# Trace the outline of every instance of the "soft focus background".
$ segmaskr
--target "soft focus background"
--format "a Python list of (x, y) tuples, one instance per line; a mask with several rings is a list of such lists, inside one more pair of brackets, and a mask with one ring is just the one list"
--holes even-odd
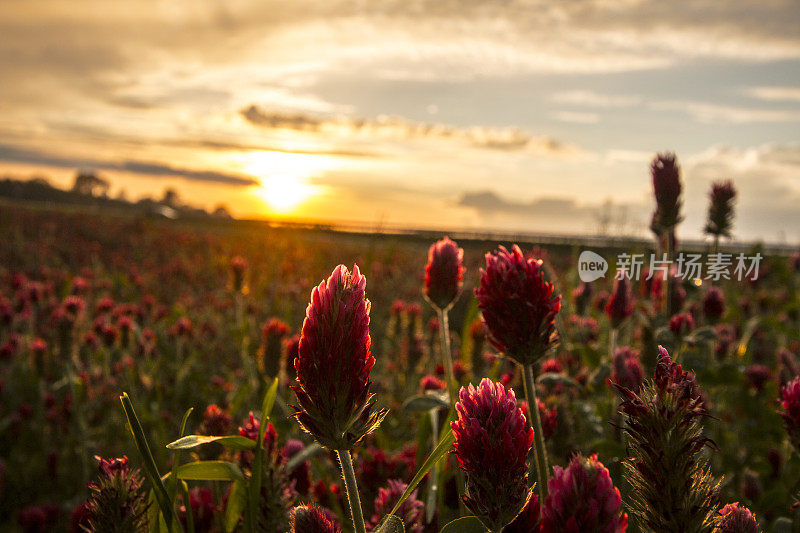
[(668, 1), (420, 0), (370, 2), (351, 0), (275, 2), (146, 0), (133, 2), (36, 0), (0, 3), (0, 173), (19, 178), (45, 177), (59, 187), (70, 187), (77, 169), (95, 171), (110, 182), (108, 194), (133, 200), (161, 196), (171, 187), (184, 202), (211, 210), (223, 203), (235, 217), (356, 222), (377, 227), (404, 226), (579, 234), (646, 235), (650, 206), (647, 164), (655, 151), (676, 150), (683, 165), (687, 191), (685, 237), (699, 237), (709, 182), (731, 177), (740, 191), (737, 238), (796, 243), (800, 237), (800, 145), (797, 133), (800, 120), (800, 4), (793, 0)]

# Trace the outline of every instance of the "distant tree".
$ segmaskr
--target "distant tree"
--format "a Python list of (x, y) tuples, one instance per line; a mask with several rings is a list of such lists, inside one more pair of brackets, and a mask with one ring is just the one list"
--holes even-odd
[(212, 214), (218, 218), (224, 218), (228, 219), (232, 218), (230, 213), (228, 207), (223, 204), (218, 204), (220, 205), (216, 206)]
[(160, 203), (173, 208), (178, 207), (180, 202), (179, 195), (175, 189), (171, 188), (167, 188), (164, 192), (163, 196)]
[(89, 196), (107, 196), (110, 185), (106, 179), (99, 177), (94, 171), (79, 171), (76, 175), (72, 191), (79, 194)]

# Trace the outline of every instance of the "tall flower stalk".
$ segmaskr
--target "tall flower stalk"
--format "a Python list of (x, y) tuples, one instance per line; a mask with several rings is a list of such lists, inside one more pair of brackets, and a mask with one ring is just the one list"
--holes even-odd
[(312, 435), (320, 445), (337, 452), (356, 533), (365, 533), (365, 525), (350, 451), (379, 426), (388, 411), (375, 408), (376, 400), (369, 390), (369, 375), (375, 361), (370, 352), (369, 317), (370, 303), (365, 294), (366, 280), (355, 265), (351, 274), (344, 265), (338, 265), (329, 278), (313, 290), (302, 329), (298, 352), (294, 364), (299, 385), (293, 387), (299, 406), (294, 415), (303, 429)]
[[(666, 257), (667, 264), (671, 264), (675, 249), (675, 228), (682, 219), (681, 210), (682, 203), (681, 199), (682, 187), (680, 175), (680, 168), (675, 154), (667, 152), (662, 154), (657, 154), (651, 163), (651, 174), (656, 202), (656, 210), (653, 215), (652, 228), (662, 241), (663, 253)], [(671, 309), (671, 286), (673, 282), (671, 275), (667, 275), (666, 298), (666, 310)]]
[(630, 504), (631, 512), (642, 526), (656, 532), (712, 532), (715, 524), (720, 482), (712, 476), (707, 458), (702, 455), (703, 448), (712, 442), (702, 434), (702, 419), (708, 415), (694, 374), (683, 370), (680, 365), (673, 362), (665, 349), (659, 346), (660, 356), (652, 380), (646, 380), (637, 391), (618, 385), (614, 385), (623, 399), (619, 410), (626, 418), (624, 430), (628, 437), (628, 457), (625, 462), (626, 477), (632, 489)]
[[(502, 245), (495, 254), (486, 254), (486, 268), (481, 271), (480, 286), (474, 291), (489, 333), (489, 340), (495, 347), (522, 366), (526, 399), (530, 406), (538, 406), (533, 366), (542, 358), (557, 339), (555, 320), (561, 305), (561, 297), (554, 294), (554, 285), (545, 280), (541, 260), (526, 258), (519, 247), (515, 245), (510, 252)], [(541, 420), (538, 409), (531, 407), (531, 425), (534, 430), (536, 442), (534, 446), (540, 501), (544, 501), (547, 494), (547, 483), (549, 476), (548, 460)]]
[[(449, 312), (462, 290), (464, 269), (463, 264), (463, 249), (459, 248), (456, 243), (446, 236), (429, 247), (428, 258), (425, 270), (424, 296), (437, 314), (440, 325), (439, 330), (443, 363), (446, 373), (448, 401), (453, 402), (457, 385), (453, 372), (453, 362), (450, 341)], [(433, 516), (433, 509), (438, 491), (439, 463), (432, 467), (427, 505), (428, 509), (427, 514), (428, 522)], [(438, 430), (438, 411), (435, 407), (429, 413), (432, 431), (432, 448), (436, 447), (439, 439)]]
[(717, 254), (720, 238), (724, 236), (730, 238), (733, 225), (734, 209), (734, 204), (737, 193), (732, 181), (728, 180), (713, 183), (710, 193), (710, 202), (707, 223), (704, 229), (705, 233), (714, 236), (713, 254)]

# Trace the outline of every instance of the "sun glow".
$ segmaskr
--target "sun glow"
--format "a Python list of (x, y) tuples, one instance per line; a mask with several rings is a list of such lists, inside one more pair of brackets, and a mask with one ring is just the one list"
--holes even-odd
[(292, 212), (304, 202), (321, 192), (322, 186), (310, 184), (309, 180), (320, 172), (335, 166), (327, 157), (314, 155), (278, 152), (256, 152), (241, 154), (240, 164), (243, 171), (259, 180), (261, 185), (254, 186), (252, 192), (266, 203), (270, 211), (282, 214)]

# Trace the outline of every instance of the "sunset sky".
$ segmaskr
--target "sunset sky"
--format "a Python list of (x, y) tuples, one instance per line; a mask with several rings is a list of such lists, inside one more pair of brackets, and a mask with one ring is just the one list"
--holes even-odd
[(111, 195), (160, 197), (166, 187), (175, 187), (186, 202), (209, 208), (224, 202), (235, 216), (354, 221), (376, 225), (563, 233), (597, 233), (600, 212), (613, 214), (606, 231), (645, 236), (653, 205), (647, 165), (656, 151), (675, 150), (684, 171), (686, 219), (679, 232), (688, 237), (700, 237), (711, 180), (731, 178), (740, 192), (735, 237), (800, 244), (800, 3), (796, 0), (728, 0), (656, 1), (634, 0), (400, 0), (247, 2), (182, 0), (94, 1), (32, 0), (0, 2), (0, 175), (46, 175), (54, 184), (68, 186), (78, 168), (97, 170), (112, 183)]

